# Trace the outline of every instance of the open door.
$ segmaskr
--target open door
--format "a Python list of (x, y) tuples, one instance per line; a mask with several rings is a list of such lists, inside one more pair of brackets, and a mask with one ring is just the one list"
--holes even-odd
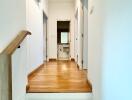
[(75, 15), (75, 58), (76, 62), (80, 67), (81, 70), (83, 67), (83, 50), (84, 46), (83, 48), (84, 44), (83, 46), (84, 34), (84, 16), (83, 7), (81, 4), (80, 7), (81, 5), (80, 9), (77, 9)]
[(74, 46), (75, 44), (74, 48), (76, 49), (74, 49), (75, 55), (75, 60), (78, 65), (78, 51), (79, 53), (78, 49), (79, 51), (78, 38), (78, 10), (77, 8), (75, 15), (75, 33), (74, 37), (75, 35), (74, 39), (75, 43)]
[(84, 16), (83, 5), (81, 5), (80, 12), (80, 53), (81, 67), (83, 68), (84, 59), (83, 58), (83, 52), (84, 46), (83, 48), (84, 44), (83, 46), (84, 38)]

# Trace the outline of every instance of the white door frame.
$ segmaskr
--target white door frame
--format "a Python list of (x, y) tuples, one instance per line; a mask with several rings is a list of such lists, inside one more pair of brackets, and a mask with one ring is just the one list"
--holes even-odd
[[(71, 20), (56, 20), (56, 24), (57, 26), (57, 22), (60, 21), (69, 21), (70, 22), (69, 27), (69, 31), (70, 29), (69, 34), (69, 40), (68, 38), (69, 42), (69, 61), (71, 58)], [(58, 43), (57, 45), (57, 60), (58, 58)], [(56, 33), (57, 35), (57, 32)]]
[(45, 13), (44, 11), (43, 13), (43, 58), (44, 62), (47, 61), (48, 54), (47, 51), (47, 22), (48, 18)]
[(75, 60), (78, 65), (78, 48), (79, 50), (78, 43), (78, 8), (75, 13), (75, 32), (74, 39), (75, 43), (74, 41), (74, 46)]

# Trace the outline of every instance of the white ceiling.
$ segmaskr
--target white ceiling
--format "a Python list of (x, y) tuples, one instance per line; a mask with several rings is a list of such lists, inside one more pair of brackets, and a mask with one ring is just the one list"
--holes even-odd
[(49, 0), (49, 2), (74, 2), (76, 0)]

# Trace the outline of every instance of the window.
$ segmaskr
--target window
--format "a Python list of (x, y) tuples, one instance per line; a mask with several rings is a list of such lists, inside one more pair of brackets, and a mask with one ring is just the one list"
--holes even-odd
[(68, 32), (61, 32), (61, 43), (68, 43)]

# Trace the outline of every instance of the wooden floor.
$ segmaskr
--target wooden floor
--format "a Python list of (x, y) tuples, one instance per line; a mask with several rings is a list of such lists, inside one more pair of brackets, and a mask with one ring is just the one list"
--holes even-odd
[(70, 61), (51, 61), (53, 62), (48, 62), (39, 68), (39, 70), (38, 70), (31, 75), (29, 76), (28, 81), (29, 81), (28, 85), (29, 87), (27, 91), (29, 93), (61, 93), (75, 93), (88, 92), (92, 92), (90, 85), (87, 80), (87, 78), (86, 71), (82, 70), (81, 71), (79, 70), (78, 69), (75, 63), (76, 62)]

